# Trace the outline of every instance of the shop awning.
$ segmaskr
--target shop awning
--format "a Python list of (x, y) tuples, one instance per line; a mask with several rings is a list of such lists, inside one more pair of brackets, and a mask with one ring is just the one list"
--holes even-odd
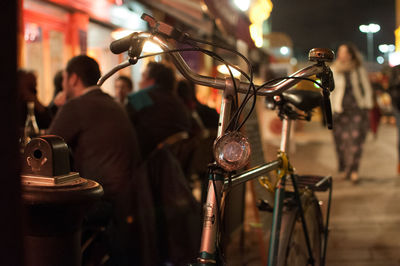
[(189, 26), (197, 30), (200, 35), (204, 34), (211, 35), (213, 26), (212, 22), (204, 16), (204, 12), (201, 0), (139, 0), (144, 4), (161, 11)]
[(254, 42), (251, 38), (249, 30), (250, 22), (247, 16), (242, 12), (232, 7), (228, 0), (204, 0), (205, 5), (206, 4), (209, 11), (214, 17), (215, 19), (221, 21), (217, 25), (221, 24), (225, 32), (230, 35), (247, 43), (250, 48), (255, 48)]

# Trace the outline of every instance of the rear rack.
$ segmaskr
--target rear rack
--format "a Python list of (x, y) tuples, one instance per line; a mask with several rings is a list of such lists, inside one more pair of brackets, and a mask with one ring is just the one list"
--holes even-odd
[(329, 230), (329, 223), (330, 211), (332, 195), (332, 177), (328, 176), (322, 177), (324, 176), (306, 175), (294, 175), (287, 181), (291, 180), (288, 183), (294, 187), (295, 191), (299, 189), (309, 189), (313, 191), (320, 192), (324, 192), (328, 191), (328, 198), (325, 223), (323, 227), (323, 232), (324, 236), (322, 250), (322, 266), (326, 265), (325, 264), (327, 245)]
[[(326, 176), (306, 175), (295, 175), (296, 181), (296, 183), (299, 189), (309, 189), (318, 192), (325, 192), (330, 189), (331, 189), (332, 185), (332, 177), (330, 176)], [(287, 185), (293, 185), (291, 179), (288, 179)]]

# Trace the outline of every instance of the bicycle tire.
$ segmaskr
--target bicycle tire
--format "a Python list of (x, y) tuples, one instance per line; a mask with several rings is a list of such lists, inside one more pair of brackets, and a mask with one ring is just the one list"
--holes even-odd
[[(308, 262), (309, 257), (299, 209), (297, 206), (293, 206), (285, 209), (282, 215), (282, 220), (277, 265), (282, 266), (303, 266), (312, 265)], [(304, 214), (314, 260), (314, 265), (317, 266), (321, 265), (322, 241), (323, 232), (322, 228), (322, 214), (317, 199), (313, 193), (304, 193), (301, 198)]]

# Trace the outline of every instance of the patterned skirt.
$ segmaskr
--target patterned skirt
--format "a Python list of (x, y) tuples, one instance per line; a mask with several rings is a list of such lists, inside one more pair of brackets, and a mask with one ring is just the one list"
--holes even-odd
[(350, 176), (351, 172), (358, 172), (359, 164), (362, 152), (362, 148), (366, 138), (367, 133), (369, 129), (369, 119), (367, 110), (356, 108), (352, 108), (352, 110), (346, 110), (342, 113), (333, 115), (333, 133), (336, 146), (336, 151), (338, 156), (339, 172), (345, 171), (346, 177)]

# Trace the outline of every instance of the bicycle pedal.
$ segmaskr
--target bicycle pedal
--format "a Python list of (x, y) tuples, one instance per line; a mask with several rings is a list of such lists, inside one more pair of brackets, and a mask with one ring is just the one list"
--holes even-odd
[(271, 206), (267, 200), (265, 200), (259, 199), (256, 204), (257, 208), (261, 211), (273, 212), (273, 207)]

